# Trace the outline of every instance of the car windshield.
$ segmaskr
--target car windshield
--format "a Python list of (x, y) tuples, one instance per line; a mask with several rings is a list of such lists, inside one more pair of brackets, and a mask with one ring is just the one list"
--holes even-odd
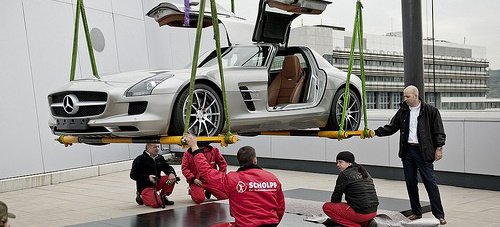
[[(222, 54), (222, 63), (223, 67), (232, 67), (236, 66), (245, 67), (265, 66), (265, 64), (269, 55), (269, 46), (235, 46), (229, 47), (221, 48)], [(209, 67), (218, 65), (215, 49), (200, 63), (199, 67)]]

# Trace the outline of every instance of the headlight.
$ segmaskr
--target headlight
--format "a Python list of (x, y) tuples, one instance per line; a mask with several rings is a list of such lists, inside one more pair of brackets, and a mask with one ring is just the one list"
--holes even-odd
[(174, 76), (170, 74), (159, 74), (161, 75), (156, 75), (143, 80), (133, 86), (127, 90), (126, 95), (126, 97), (150, 95), (154, 88), (159, 84), (165, 80), (170, 78)]

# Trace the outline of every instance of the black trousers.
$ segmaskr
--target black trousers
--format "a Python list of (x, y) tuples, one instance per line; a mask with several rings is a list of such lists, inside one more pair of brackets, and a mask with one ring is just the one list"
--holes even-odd
[(402, 160), (405, 178), (406, 185), (411, 205), (412, 213), (418, 215), (422, 215), (422, 210), (419, 198), (418, 188), (417, 169), (420, 174), (430, 200), (433, 215), (437, 218), (444, 218), (444, 212), (440, 197), (439, 189), (434, 176), (434, 172), (433, 163), (426, 163), (420, 151), (419, 147), (415, 147), (409, 145)]

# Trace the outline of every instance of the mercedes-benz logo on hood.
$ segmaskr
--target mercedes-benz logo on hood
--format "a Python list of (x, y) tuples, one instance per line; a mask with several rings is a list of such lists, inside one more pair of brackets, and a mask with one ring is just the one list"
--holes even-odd
[(78, 103), (79, 101), (76, 95), (72, 94), (67, 94), (63, 99), (63, 107), (64, 111), (68, 114), (73, 115), (77, 113), (79, 108)]

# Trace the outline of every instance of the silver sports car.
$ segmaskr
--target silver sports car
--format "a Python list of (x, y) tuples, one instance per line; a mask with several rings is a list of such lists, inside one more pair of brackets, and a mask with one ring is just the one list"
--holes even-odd
[[(253, 132), (318, 128), (338, 131), (342, 112), (346, 79), (346, 73), (334, 67), (315, 51), (303, 46), (292, 47), (287, 45), (291, 21), (303, 13), (320, 14), (330, 2), (322, 0), (260, 0), (259, 13), (252, 38), (255, 43), (246, 45), (233, 45), (222, 48), (222, 57), (231, 130), (235, 132)], [(211, 136), (223, 132), (227, 118), (224, 114), (222, 100), (221, 83), (218, 70), (216, 53), (213, 51), (200, 58), (197, 73), (192, 107), (186, 106), (189, 91), (190, 69), (177, 70), (159, 70), (137, 71), (104, 76), (99, 79), (85, 79), (72, 81), (48, 96), (52, 117), (49, 121), (49, 125), (55, 135), (118, 136), (128, 136), (133, 137), (167, 135), (181, 135), (184, 129), (184, 121), (187, 108), (191, 108), (189, 132), (199, 136)], [(351, 80), (345, 130), (355, 130), (359, 127), (361, 116), (361, 104), (360, 99), (361, 83), (358, 77), (352, 76)], [(161, 25), (179, 26), (185, 8), (181, 4), (162, 3), (147, 13)], [(242, 19), (226, 11), (221, 11), (220, 23), (235, 23)], [(196, 20), (197, 4), (191, 4), (191, 21)], [(209, 5), (207, 7), (204, 26), (211, 26)], [(230, 38), (230, 29), (239, 27), (225, 25)]]

